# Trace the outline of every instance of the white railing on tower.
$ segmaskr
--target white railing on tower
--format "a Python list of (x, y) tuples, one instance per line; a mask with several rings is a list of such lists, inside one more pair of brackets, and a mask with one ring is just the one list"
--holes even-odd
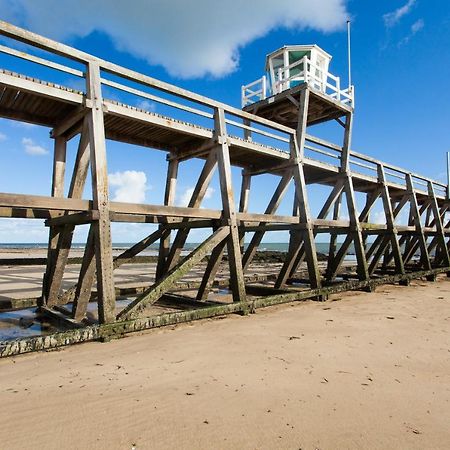
[[(353, 85), (345, 89), (341, 89), (340, 78), (335, 76), (316, 65), (306, 56), (300, 60), (288, 66), (279, 68), (276, 74), (276, 79), (271, 83), (267, 83), (267, 78), (264, 76), (247, 85), (242, 86), (242, 107), (252, 104), (278, 94), (291, 88), (299, 84), (306, 83), (314, 89), (341, 103), (354, 107), (354, 92)], [(297, 73), (292, 74), (293, 69), (298, 69)]]

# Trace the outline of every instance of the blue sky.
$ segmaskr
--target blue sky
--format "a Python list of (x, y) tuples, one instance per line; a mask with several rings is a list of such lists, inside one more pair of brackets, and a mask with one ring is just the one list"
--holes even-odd
[[(334, 0), (309, 1), (305, 0), (249, 1), (244, 4), (225, 0), (213, 7), (207, 0), (143, 1), (78, 0), (73, 17), (69, 20), (66, 13), (76, 3), (69, 1), (0, 0), (2, 18), (106, 59), (240, 108), (240, 86), (262, 76), (266, 54), (284, 45), (316, 43), (334, 56), (329, 70), (347, 83), (347, 64), (345, 20), (349, 16), (352, 21), (352, 61), (356, 100), (352, 149), (445, 182), (445, 152), (450, 150), (450, 90), (447, 83), (450, 78), (450, 4), (443, 0), (354, 1)], [(2, 169), (0, 191), (49, 195), (51, 182), (52, 146), (48, 129), (0, 120), (0, 158)], [(158, 204), (162, 201), (166, 169), (164, 152), (108, 142), (108, 164), (111, 198)], [(28, 221), (23, 227), (21, 221), (1, 219), (0, 224), (0, 242), (45, 242), (46, 230), (40, 221)], [(181, 165), (178, 185), (177, 204), (184, 204), (193, 186), (201, 163), (193, 161)], [(263, 211), (278, 180), (262, 176), (253, 185), (255, 190), (250, 198), (251, 211)], [(117, 242), (131, 242), (151, 232), (149, 225), (114, 225), (112, 238)], [(53, 81), (48, 71), (13, 61), (0, 53), (0, 67), (23, 72), (36, 77)], [(216, 177), (203, 206), (212, 208), (219, 207), (219, 191)], [(320, 208), (324, 193), (314, 187), (310, 193), (313, 213)], [(337, 139), (336, 128), (324, 127), (310, 132)], [(267, 241), (286, 241), (286, 233), (273, 233)], [(287, 196), (279, 212), (289, 214), (291, 197)], [(77, 142), (69, 144), (68, 164), (72, 163)], [(235, 193), (239, 192), (239, 170), (234, 172)], [(190, 240), (195, 242), (203, 236), (197, 231)], [(86, 231), (82, 229), (75, 240), (82, 240)], [(73, 85), (73, 80), (55, 80)], [(45, 13), (51, 9), (53, 13), (51, 18)]]

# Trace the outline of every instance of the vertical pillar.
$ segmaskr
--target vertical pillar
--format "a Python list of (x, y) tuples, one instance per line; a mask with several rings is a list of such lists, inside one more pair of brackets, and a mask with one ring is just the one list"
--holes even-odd
[(345, 130), (343, 147), (342, 152), (341, 170), (345, 175), (345, 191), (350, 223), (349, 233), (353, 235), (353, 239), (357, 261), (357, 270), (360, 280), (369, 280), (368, 267), (365, 252), (365, 248), (362, 236), (356, 205), (354, 193), (353, 182), (350, 169), (350, 152), (353, 117), (353, 113), (347, 113), (345, 125)]
[(220, 108), (216, 108), (214, 115), (215, 133), (218, 142), (217, 157), (224, 219), (229, 221), (230, 233), (227, 239), (227, 245), (231, 287), (234, 301), (246, 301), (246, 296), (245, 287), (242, 264), (242, 256), (240, 250), (240, 241), (239, 237), (236, 210), (234, 199), (231, 174), (231, 168), (224, 110)]
[(409, 196), (410, 200), (410, 214), (416, 228), (416, 232), (421, 253), (421, 260), (423, 267), (427, 270), (431, 270), (431, 265), (429, 257), (428, 250), (421, 220), (421, 216), (418, 205), (413, 183), (412, 177), (409, 173), (406, 176), (406, 182)]
[[(328, 265), (329, 267), (333, 263), (337, 248), (337, 238), (338, 234), (334, 232), (333, 232), (331, 233), (330, 234), (330, 240), (328, 258)], [(341, 202), (342, 196), (342, 192), (338, 197), (334, 205), (333, 212), (333, 220), (339, 220), (340, 214)]]
[[(44, 284), (46, 303), (49, 307), (56, 305), (59, 301), (59, 296), (61, 289), (64, 272), (69, 254), (75, 227), (74, 225), (66, 225), (60, 227), (55, 238), (57, 242), (53, 257), (47, 261), (46, 282)], [(68, 198), (81, 198), (85, 184), (89, 163), (89, 144), (87, 119), (85, 119), (80, 137), (78, 149), (68, 194)]]
[(93, 202), (93, 209), (98, 210), (99, 220), (93, 223), (95, 238), (95, 246), (97, 277), (99, 323), (107, 323), (115, 321), (115, 294), (113, 272), (113, 266), (109, 203), (108, 180), (103, 109), (100, 75), (100, 68), (97, 62), (89, 62), (87, 74), (87, 97), (91, 103), (91, 107), (88, 116), (92, 180)]
[(321, 288), (321, 278), (318, 265), (317, 253), (315, 243), (313, 226), (309, 206), (303, 167), (304, 148), (305, 142), (309, 101), (309, 89), (306, 88), (300, 92), (300, 100), (298, 124), (295, 136), (291, 136), (290, 149), (290, 157), (293, 164), (293, 174), (295, 186), (295, 193), (298, 204), (300, 223), (304, 224), (305, 228), (303, 232), (304, 246), (311, 288)]
[[(397, 230), (395, 223), (395, 217), (387, 183), (386, 177), (383, 165), (379, 164), (377, 168), (379, 182), (381, 183), (383, 207), (385, 212), (388, 236), (386, 240), (391, 242), (392, 249), (397, 272), (401, 274), (405, 273), (404, 264), (398, 239)], [(387, 259), (385, 250), (385, 252), (385, 262)]]
[[(64, 197), (64, 186), (66, 162), (67, 139), (63, 136), (59, 136), (55, 138), (54, 147), (53, 168), (53, 172), (51, 193), (52, 197)], [(54, 264), (56, 256), (57, 248), (61, 227), (51, 226), (49, 230), (49, 237), (47, 263), (47, 267), (44, 276), (41, 305), (47, 302), (50, 284), (50, 280), (53, 276), (54, 268)]]
[[(265, 214), (275, 214), (283, 198), (292, 179), (292, 170), (289, 168), (285, 170), (285, 171), (281, 178), (277, 187), (265, 211)], [(243, 260), (243, 270), (246, 271), (256, 253), (257, 249), (260, 244), (266, 231), (262, 230), (260, 231), (256, 231), (244, 255)], [(265, 225), (265, 223), (261, 221), (260, 225)]]
[[(212, 149), (209, 153), (198, 179), (190, 200), (188, 206), (190, 208), (199, 208), (204, 198), (217, 165), (216, 149)], [(187, 239), (189, 232), (189, 228), (184, 229), (182, 228), (178, 230), (166, 260), (165, 269), (167, 272), (177, 265), (184, 245)], [(185, 218), (182, 222), (188, 222), (190, 218)]]
[[(168, 166), (166, 183), (164, 201), (164, 205), (168, 206), (172, 206), (175, 200), (175, 196), (179, 162), (173, 155), (170, 155), (168, 162)], [(166, 270), (166, 263), (170, 248), (170, 232), (169, 235), (160, 239), (159, 252), (156, 274), (156, 281), (162, 278)]]
[[(246, 213), (248, 210), (249, 197), (251, 185), (251, 175), (247, 173), (243, 170), (242, 175), (242, 180), (240, 197), (239, 208), (239, 212)], [(245, 231), (241, 230), (239, 233), (241, 253), (244, 254), (245, 240), (244, 242), (245, 236)]]
[[(434, 189), (433, 184), (430, 180), (428, 183), (428, 193), (430, 197), (431, 205), (430, 210), (432, 210), (434, 217), (434, 223), (436, 227), (437, 232), (436, 237), (440, 245), (436, 249), (436, 257), (439, 254), (438, 249), (440, 246), (441, 253), (445, 267), (450, 267), (450, 256), (447, 247), (445, 238), (445, 234), (442, 221), (441, 212), (438, 205)], [(435, 259), (438, 260), (438, 257)]]

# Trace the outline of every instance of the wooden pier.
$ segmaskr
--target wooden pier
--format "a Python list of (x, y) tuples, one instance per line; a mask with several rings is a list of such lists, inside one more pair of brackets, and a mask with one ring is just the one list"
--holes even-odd
[[(61, 331), (50, 335), (0, 342), (0, 357), (96, 339), (107, 339), (129, 332), (231, 313), (250, 313), (261, 307), (306, 299), (324, 300), (331, 293), (354, 289), (371, 290), (383, 283), (408, 283), (410, 279), (423, 277), (432, 282), (437, 274), (450, 272), (449, 242), (450, 223), (445, 220), (450, 204), (447, 185), (353, 151), (351, 145), (353, 106), (329, 97), (306, 83), (250, 105), (241, 110), (122, 67), (0, 21), (0, 34), (10, 40), (12, 46), (0, 45), (0, 53), (76, 78), (84, 88), (79, 90), (0, 68), (0, 117), (51, 127), (54, 144), (53, 178), (49, 184), (50, 196), (0, 193), (0, 217), (35, 219), (45, 219), (49, 232), (48, 257), (39, 305), (41, 313), (61, 324)], [(113, 202), (109, 200), (107, 139), (167, 152), (167, 177), (164, 204), (158, 205)], [(117, 307), (113, 273), (118, 268), (158, 241), (159, 253), (155, 282), (122, 308)], [(265, 233), (279, 230), (290, 231), (289, 249), (278, 275), (269, 283), (258, 283), (246, 276)], [(112, 257), (111, 222), (159, 224), (158, 229), (118, 256)], [(75, 227), (89, 223), (90, 229), (77, 284), (63, 291), (62, 284)], [(173, 205), (179, 165), (193, 157), (205, 161), (187, 208)], [(250, 181), (262, 174), (269, 174), (279, 180), (272, 197), (267, 199), (267, 208), (259, 213), (249, 213)], [(194, 297), (173, 293), (179, 280), (206, 258), (205, 272)], [(342, 128), (342, 143), (332, 143), (308, 134), (308, 125), (337, 120)], [(208, 295), (225, 261), (229, 275), (230, 302), (209, 302)], [(171, 112), (164, 115), (135, 107), (107, 96), (113, 90), (134, 98), (149, 100)], [(200, 208), (213, 175), (218, 172), (222, 207), (218, 210)], [(328, 186), (328, 193), (317, 216), (311, 213), (308, 192), (311, 185)], [(193, 228), (210, 229), (210, 236), (185, 257), (180, 254)], [(319, 265), (315, 239), (322, 232), (331, 236), (328, 260), (324, 269)], [(149, 308), (168, 298), (179, 303), (179, 311), (149, 316)], [(291, 215), (277, 215), (277, 210), (292, 182), (295, 189)], [(67, 142), (79, 138), (76, 161), (71, 174), (66, 166)], [(356, 254), (356, 271), (342, 279), (341, 265), (350, 250)], [(89, 323), (85, 317), (94, 286), (98, 310), (98, 323)], [(385, 219), (384, 224), (370, 223), (370, 213), (377, 201), (382, 203)], [(17, 42), (49, 53), (45, 57), (15, 49)], [(232, 186), (231, 166), (242, 167), (241, 186)], [(81, 199), (90, 172), (92, 189), (91, 200)], [(397, 218), (407, 211), (409, 224), (399, 226)], [(249, 245), (244, 249), (245, 233), (253, 233)], [(306, 264), (307, 276), (300, 279), (299, 268)], [(356, 193), (364, 195), (364, 204), (357, 204)], [(343, 243), (337, 244), (338, 236), (343, 236)]]

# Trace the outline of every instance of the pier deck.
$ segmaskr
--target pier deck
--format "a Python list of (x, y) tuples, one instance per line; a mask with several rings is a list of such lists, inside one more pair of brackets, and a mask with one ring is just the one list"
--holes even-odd
[[(41, 196), (7, 193), (0, 193), (0, 217), (44, 218), (49, 229), (49, 246), (46, 270), (39, 305), (41, 313), (64, 325), (66, 330), (54, 335), (0, 343), (0, 357), (120, 334), (156, 326), (235, 312), (248, 313), (260, 307), (283, 302), (313, 298), (323, 300), (330, 293), (351, 289), (372, 289), (385, 282), (407, 283), (411, 278), (424, 277), (433, 281), (437, 273), (450, 272), (449, 245), (450, 228), (446, 215), (449, 206), (447, 185), (351, 150), (352, 108), (326, 97), (306, 83), (240, 110), (119, 66), (0, 21), (0, 34), (10, 39), (67, 59), (67, 65), (1, 45), (0, 50), (7, 58), (24, 60), (76, 79), (85, 89), (76, 90), (66, 85), (42, 80), (4, 68), (0, 70), (0, 117), (51, 127), (55, 144), (50, 196)], [(108, 191), (107, 162), (107, 139), (167, 152), (168, 170), (164, 204), (158, 205), (110, 202)], [(159, 241), (159, 254), (154, 283), (121, 309), (117, 307), (113, 271)], [(280, 272), (264, 285), (248, 281), (245, 277), (265, 232), (287, 230), (291, 233), (289, 250)], [(206, 259), (208, 264), (194, 297), (178, 296), (180, 304), (191, 304), (187, 311), (147, 316), (148, 308), (169, 297), (181, 278)], [(159, 225), (157, 230), (119, 256), (112, 257), (110, 222), (152, 222)], [(89, 223), (90, 231), (77, 283), (68, 289), (61, 288), (75, 226)], [(179, 164), (191, 158), (205, 161), (188, 207), (173, 206)], [(248, 213), (248, 201), (252, 177), (267, 173), (277, 178), (278, 185), (265, 210), (258, 213)], [(333, 120), (342, 126), (344, 136), (342, 146), (308, 134), (307, 126)], [(212, 304), (206, 299), (225, 260), (232, 302)], [(222, 208), (217, 210), (200, 208), (215, 171), (219, 174)], [(212, 234), (186, 257), (180, 255), (192, 228), (209, 228)], [(308, 198), (309, 185), (328, 186), (329, 191), (318, 214), (312, 215)], [(330, 235), (329, 257), (325, 267), (319, 267), (315, 242), (318, 233)], [(75, 137), (80, 137), (75, 166), (70, 180), (66, 179), (66, 144)], [(356, 256), (356, 272), (345, 282), (339, 277), (342, 264), (351, 248)], [(291, 183), (295, 186), (292, 215), (277, 215), (277, 210)], [(86, 312), (95, 284), (98, 307), (98, 324), (86, 322)], [(231, 176), (231, 166), (242, 167), (242, 182), (238, 208)], [(386, 223), (371, 223), (370, 214), (376, 202), (382, 203)], [(92, 173), (92, 200), (81, 199), (89, 168)], [(155, 110), (136, 107), (136, 98), (158, 105)], [(307, 275), (296, 288), (299, 268), (306, 266)], [(248, 247), (243, 245), (245, 233), (253, 233)], [(398, 217), (407, 212), (407, 224), (398, 224)], [(361, 192), (366, 200), (359, 205), (355, 192)], [(343, 243), (337, 243), (337, 236), (343, 236)], [(63, 194), (69, 181), (68, 195)]]

